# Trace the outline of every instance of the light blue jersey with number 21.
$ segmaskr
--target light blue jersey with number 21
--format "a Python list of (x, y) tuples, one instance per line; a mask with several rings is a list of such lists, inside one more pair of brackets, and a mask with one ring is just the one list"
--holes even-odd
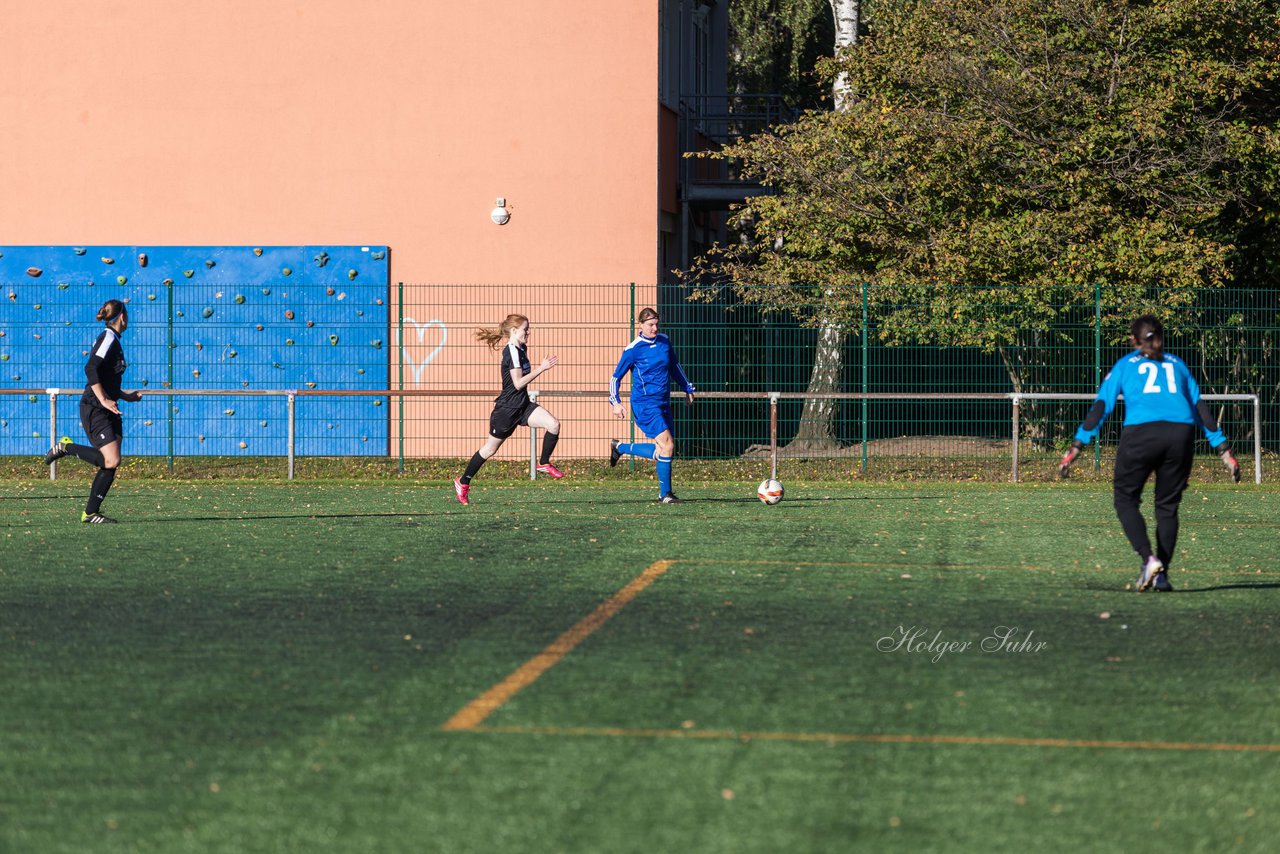
[[(1105, 406), (1104, 416), (1093, 430), (1077, 429), (1076, 438), (1086, 444), (1096, 437), (1102, 424), (1114, 409), (1118, 395), (1123, 395), (1125, 403), (1124, 426), (1130, 426), (1155, 422), (1201, 425), (1196, 406), (1200, 399), (1200, 390), (1184, 361), (1166, 352), (1159, 361), (1144, 357), (1140, 352), (1135, 351), (1118, 360), (1102, 383), (1096, 396)], [(1206, 437), (1213, 448), (1223, 443), (1225, 438), (1220, 430), (1206, 431)]]

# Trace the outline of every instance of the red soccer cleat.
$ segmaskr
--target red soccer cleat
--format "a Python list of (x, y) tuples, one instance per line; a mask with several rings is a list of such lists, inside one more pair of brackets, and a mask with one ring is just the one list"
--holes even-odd
[(548, 475), (554, 479), (560, 479), (564, 477), (564, 474), (552, 464), (548, 463), (549, 464), (538, 465), (535, 470), (539, 473)]
[(454, 480), (455, 490), (455, 494), (458, 502), (464, 505), (469, 505), (468, 495), (469, 491), (469, 484), (462, 484), (460, 480), (455, 478)]

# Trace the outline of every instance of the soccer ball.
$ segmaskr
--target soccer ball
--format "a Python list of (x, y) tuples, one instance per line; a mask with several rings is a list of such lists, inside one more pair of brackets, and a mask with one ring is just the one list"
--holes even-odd
[(779, 481), (772, 479), (766, 479), (760, 483), (757, 492), (757, 496), (761, 502), (767, 505), (774, 505), (781, 501), (784, 495), (784, 487)]

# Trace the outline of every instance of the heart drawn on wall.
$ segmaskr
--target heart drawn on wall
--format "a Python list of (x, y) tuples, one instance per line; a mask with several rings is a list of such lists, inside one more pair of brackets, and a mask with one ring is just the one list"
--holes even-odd
[[(408, 342), (400, 341), (400, 349), (403, 362), (413, 374), (413, 382), (420, 385), (423, 371), (443, 349), (447, 341), (448, 332), (444, 321), (434, 319), (421, 323), (410, 317), (405, 317), (402, 331), (411, 325), (416, 328), (416, 344), (412, 339)], [(434, 343), (434, 348), (427, 352), (424, 358), (418, 359), (436, 340), (438, 335), (438, 343)], [(439, 333), (434, 332), (437, 328)]]

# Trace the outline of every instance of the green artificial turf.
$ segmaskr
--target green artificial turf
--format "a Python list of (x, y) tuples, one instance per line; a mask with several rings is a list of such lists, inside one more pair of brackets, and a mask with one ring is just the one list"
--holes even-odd
[[(1136, 562), (1115, 521), (1106, 484), (787, 483), (787, 499), (771, 508), (753, 499), (754, 483), (677, 483), (685, 505), (656, 506), (651, 481), (621, 474), (612, 482), (476, 480), (471, 507), (458, 506), (447, 481), (121, 481), (103, 508), (123, 525), (79, 525), (85, 483), (0, 480), (0, 850), (18, 852), (1134, 851), (1267, 850), (1280, 835), (1276, 623), (1280, 570), (1275, 547), (1280, 493), (1269, 487), (1197, 485), (1187, 494), (1172, 594), (1135, 594)], [(444, 731), (441, 726), (662, 560), (666, 568), (469, 730)]]

